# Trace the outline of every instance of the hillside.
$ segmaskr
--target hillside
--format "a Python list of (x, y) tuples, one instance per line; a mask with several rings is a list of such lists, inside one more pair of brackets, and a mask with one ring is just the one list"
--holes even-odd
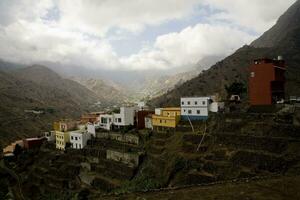
[(164, 94), (173, 89), (177, 86), (182, 84), (187, 81), (195, 77), (200, 73), (200, 69), (194, 69), (194, 70), (186, 72), (179, 73), (172, 75), (157, 76), (151, 77), (147, 77), (143, 86), (140, 90), (139, 93), (141, 96), (151, 98), (157, 97)]
[(245, 46), (237, 50), (235, 53), (212, 66), (209, 70), (205, 71), (195, 78), (182, 84), (166, 94), (152, 100), (149, 103), (154, 106), (174, 105), (178, 105), (181, 96), (209, 95), (219, 93), (222, 97), (226, 97), (225, 86), (235, 81), (241, 81), (247, 84), (247, 69), (255, 58), (266, 57), (277, 58), (278, 55), (282, 55), (288, 64), (288, 68), (286, 76), (287, 80), (286, 88), (287, 96), (294, 95), (300, 95), (300, 19), (300, 1), (298, 1), (293, 5), (279, 18), (278, 23), (249, 46)]
[[(88, 110), (91, 103), (98, 101), (97, 96), (82, 86), (75, 82), (63, 79), (55, 73), (42, 66), (33, 66), (15, 71), (7, 72), (0, 71), (0, 131), (1, 129), (0, 139), (1, 143), (6, 144), (11, 141), (24, 136), (28, 137), (39, 134), (43, 131), (50, 130), (53, 120), (63, 117), (79, 117), (81, 113)], [(44, 114), (39, 115), (30, 113), (25, 113), (25, 110), (32, 110), (30, 109), (43, 110)]]
[(87, 88), (101, 98), (106, 102), (110, 102), (112, 104), (121, 104), (127, 101), (128, 99), (125, 89), (111, 81), (109, 82), (100, 79), (86, 78), (88, 79), (83, 78), (71, 77), (71, 79), (78, 83)]

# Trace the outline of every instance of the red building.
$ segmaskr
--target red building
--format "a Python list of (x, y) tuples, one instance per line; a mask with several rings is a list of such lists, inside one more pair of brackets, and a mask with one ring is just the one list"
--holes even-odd
[(280, 58), (276, 60), (266, 58), (260, 59), (255, 60), (253, 64), (250, 66), (249, 89), (249, 93), (250, 105), (271, 105), (285, 98), (284, 88), (285, 86), (285, 76), (284, 76), (286, 69), (285, 61)]
[(135, 114), (135, 124), (137, 129), (145, 129), (145, 117), (149, 115), (150, 114), (154, 114), (154, 111), (142, 110), (138, 111)]
[(26, 138), (28, 139), (23, 139), (24, 148), (26, 149), (30, 149), (39, 148), (46, 139), (44, 138)]

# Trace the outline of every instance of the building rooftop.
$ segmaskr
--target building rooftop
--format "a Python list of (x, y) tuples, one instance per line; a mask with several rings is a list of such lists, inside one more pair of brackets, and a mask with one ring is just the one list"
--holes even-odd
[(179, 107), (168, 107), (166, 108), (161, 108), (162, 110), (167, 111), (181, 111), (181, 108)]

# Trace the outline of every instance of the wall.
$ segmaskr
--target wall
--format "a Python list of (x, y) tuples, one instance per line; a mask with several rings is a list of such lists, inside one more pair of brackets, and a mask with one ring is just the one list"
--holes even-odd
[(146, 117), (145, 120), (145, 128), (149, 129), (153, 129), (152, 122), (152, 117)]
[(93, 124), (88, 123), (87, 126), (87, 132), (94, 136), (95, 138), (96, 136), (95, 125)]
[[(90, 134), (85, 132), (71, 132), (70, 135), (70, 141), (72, 145), (72, 148), (78, 149), (82, 149), (83, 148), (87, 145), (87, 142), (90, 138)], [(77, 141), (76, 139), (77, 136)]]
[[(270, 105), (272, 104), (271, 93), (271, 82), (275, 77), (273, 64), (271, 63), (267, 63), (269, 64), (254, 64), (250, 67), (249, 86), (249, 94), (250, 104), (253, 105)], [(251, 75), (252, 72), (254, 72), (253, 77)]]
[(162, 126), (166, 127), (175, 128), (177, 125), (180, 119), (180, 115), (179, 115), (175, 117), (171, 117), (159, 116), (153, 115), (152, 118), (152, 123), (153, 127), (156, 126)]
[(64, 132), (56, 131), (56, 148), (59, 149), (64, 150), (66, 145), (66, 143), (70, 142), (70, 137), (69, 132)]
[(145, 127), (145, 117), (149, 115), (150, 114), (154, 114), (154, 112), (153, 111), (149, 111), (143, 110), (144, 111), (140, 111), (136, 112), (135, 116), (136, 120), (136, 125), (137, 129), (144, 129)]
[[(121, 107), (120, 109), (120, 113), (118, 114), (114, 114), (114, 125), (119, 126), (123, 126), (134, 125), (134, 117), (136, 108), (134, 107)], [(121, 122), (119, 122), (115, 120), (117, 118), (121, 118)]]
[(106, 158), (109, 160), (113, 160), (119, 162), (121, 162), (130, 166), (138, 166), (139, 164), (139, 154), (129, 153), (124, 153), (112, 150), (107, 150), (107, 153)]
[[(192, 98), (181, 98), (181, 115), (184, 116), (203, 116), (207, 117), (208, 115), (208, 107), (209, 101), (208, 103), (209, 97), (194, 97)], [(188, 112), (191, 111), (191, 113)]]
[(129, 134), (110, 133), (100, 132), (102, 133), (97, 133), (97, 138), (103, 138), (107, 139), (114, 140), (121, 142), (132, 144), (139, 145), (139, 137), (135, 135)]

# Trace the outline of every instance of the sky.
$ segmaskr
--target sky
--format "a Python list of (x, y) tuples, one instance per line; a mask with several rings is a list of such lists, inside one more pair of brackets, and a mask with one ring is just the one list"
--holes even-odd
[(213, 56), (227, 56), (243, 45), (248, 44), (275, 24), (277, 19), (288, 8), (297, 0), (163, 0), (38, 0), (0, 0), (0, 58), (9, 61), (30, 64), (42, 62), (55, 62), (63, 64), (81, 66), (92, 69), (137, 71), (148, 70), (170, 70), (184, 66), (193, 66), (202, 59)]

